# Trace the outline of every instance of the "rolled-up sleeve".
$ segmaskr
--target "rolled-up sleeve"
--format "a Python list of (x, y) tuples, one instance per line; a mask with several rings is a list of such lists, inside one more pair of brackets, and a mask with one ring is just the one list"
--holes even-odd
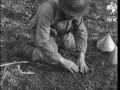
[(53, 18), (52, 20), (53, 15), (52, 17), (52, 13), (49, 9), (49, 11), (43, 12), (38, 15), (38, 20), (36, 34), (36, 42), (38, 46), (38, 47), (40, 50), (45, 59), (50, 60), (57, 61), (62, 57), (50, 42), (50, 28)]
[[(78, 25), (73, 24), (74, 31), (73, 34), (75, 39), (76, 47), (76, 48), (78, 51), (86, 53), (87, 47), (87, 43), (88, 35), (86, 27), (83, 21), (83, 18), (79, 19), (78, 23), (79, 21)], [(74, 22), (73, 21), (73, 23), (74, 23)]]

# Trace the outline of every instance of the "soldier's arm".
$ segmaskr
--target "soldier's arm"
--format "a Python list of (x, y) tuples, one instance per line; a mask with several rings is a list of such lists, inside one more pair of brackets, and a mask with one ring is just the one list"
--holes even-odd
[(74, 35), (77, 49), (79, 51), (79, 55), (78, 66), (81, 72), (84, 73), (86, 72), (86, 74), (89, 69), (87, 65), (86, 64), (85, 59), (85, 55), (87, 47), (87, 39), (88, 37), (87, 30), (83, 22), (82, 17), (80, 21), (79, 18), (77, 22), (77, 20), (75, 21), (73, 21), (74, 31), (75, 29)]
[(50, 31), (51, 27), (50, 27), (52, 23), (53, 18), (53, 14), (52, 9), (50, 6), (48, 10), (47, 8), (45, 12), (45, 10), (41, 13), (38, 14), (37, 31), (36, 29), (36, 42), (38, 46), (38, 47), (42, 53), (45, 59), (49, 60), (58, 61), (59, 61), (62, 56), (58, 53), (58, 51), (54, 48), (50, 42)]
[(83, 21), (83, 18), (78, 18), (80, 19), (74, 20), (72, 21), (74, 30), (73, 34), (75, 39), (76, 45), (77, 50), (80, 52), (86, 53), (87, 45), (88, 34), (87, 31), (86, 27)]

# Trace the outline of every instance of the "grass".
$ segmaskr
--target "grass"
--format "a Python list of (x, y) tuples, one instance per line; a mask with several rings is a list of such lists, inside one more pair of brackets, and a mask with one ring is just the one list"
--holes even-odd
[[(117, 80), (118, 76), (117, 71), (117, 66), (115, 66), (109, 63), (109, 59), (110, 53), (107, 53), (99, 51), (96, 47), (96, 41), (94, 40), (88, 40), (88, 49), (86, 54), (86, 58), (87, 66), (88, 64), (90, 70), (89, 72), (85, 74), (79, 73), (72, 74), (61, 67), (59, 66), (41, 65), (30, 63), (32, 64), (20, 64), (22, 70), (24, 71), (28, 71), (30, 70), (36, 73), (35, 75), (21, 74), (19, 70), (17, 69), (16, 65), (12, 65), (8, 67), (2, 67), (0, 73), (0, 90), (117, 90)], [(32, 16), (35, 11), (36, 11), (37, 7), (38, 4), (42, 2), (47, 1), (48, 0), (16, 0), (16, 2), (14, 2), (14, 0), (2, 0), (1, 6), (4, 5), (7, 7), (1, 9), (2, 13), (1, 12), (2, 20), (1, 34), (0, 36), (4, 36), (3, 38), (3, 42), (1, 44), (1, 63), (6, 63), (16, 61), (30, 61), (30, 58), (27, 57), (22, 54), (17, 56), (19, 56), (19, 57), (12, 55), (12, 51), (14, 47), (17, 43), (19, 39), (20, 38), (24, 36), (22, 32), (26, 31), (27, 24), (26, 23), (28, 22), (27, 18), (28, 16), (24, 13), (29, 11)], [(114, 0), (98, 0), (91, 0), (91, 7), (89, 15), (85, 18), (87, 20), (84, 20), (86, 25), (88, 29), (89, 38), (92, 38), (97, 39), (103, 36), (105, 32), (110, 31), (112, 36), (115, 39), (117, 36), (117, 23), (106, 22), (105, 18), (109, 16), (109, 12), (106, 10), (106, 6), (112, 1), (116, 1)], [(68, 58), (76, 62), (77, 57), (77, 53), (76, 53), (72, 51), (61, 48), (59, 51), (63, 56), (63, 57)], [(24, 11), (18, 12), (16, 12), (16, 7), (14, 6), (21, 6), (17, 8), (22, 10)], [(12, 4), (8, 5), (9, 1), (13, 1)], [(113, 41), (115, 41), (117, 45), (117, 39)], [(2, 18), (6, 18), (5, 20)], [(15, 9), (10, 9), (13, 8)], [(1, 41), (1, 37), (0, 38)]]
[[(95, 47), (96, 45), (96, 41), (89, 41), (88, 43), (88, 47), (89, 47), (86, 54), (86, 62), (90, 69), (88, 73), (84, 74), (80, 73), (81, 72), (73, 74), (67, 71), (63, 68), (59, 66), (54, 66), (46, 65), (46, 66), (35, 64), (36, 65), (32, 64), (22, 64), (20, 65), (22, 70), (25, 71), (32, 70), (30, 71), (37, 73), (34, 75), (28, 75), (22, 74), (17, 70), (16, 65), (13, 65), (9, 67), (6, 67), (6, 69), (3, 68), (2, 70), (3, 71), (4, 69), (4, 73), (2, 72), (1, 73), (1, 89), (4, 90), (117, 90), (117, 66), (113, 66), (113, 65), (109, 63), (109, 57), (110, 53), (105, 53), (100, 51)], [(74, 52), (69, 50), (64, 49), (60, 49), (60, 51), (59, 51), (63, 56), (64, 57), (72, 59), (74, 61), (76, 61), (77, 57), (75, 56), (78, 55)], [(21, 58), (23, 59), (27, 60), (25, 58)], [(17, 59), (21, 59), (20, 60), (22, 59), (20, 58)], [(49, 68), (50, 67), (52, 68)]]

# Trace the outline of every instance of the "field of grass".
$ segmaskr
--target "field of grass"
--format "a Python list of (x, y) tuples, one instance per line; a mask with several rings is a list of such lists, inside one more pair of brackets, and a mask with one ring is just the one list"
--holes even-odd
[[(109, 59), (110, 54), (101, 52), (93, 45), (95, 45), (95, 41), (91, 43), (88, 44), (92, 44), (88, 50), (86, 57), (86, 60), (88, 65), (90, 69), (88, 73), (84, 74), (80, 73), (81, 72), (72, 74), (64, 69), (60, 66), (53, 66), (41, 63), (29, 64), (22, 64), (20, 65), (22, 70), (25, 71), (31, 71), (35, 73), (35, 75), (29, 75), (21, 74), (18, 69), (17, 71), (16, 65), (13, 65), (9, 67), (5, 67), (7, 68), (5, 69), (1, 79), (2, 79), (1, 85), (2, 90), (117, 90), (117, 66), (112, 66), (114, 65), (110, 64), (108, 59)], [(72, 59), (74, 61), (76, 60), (75, 56), (76, 54), (69, 50), (61, 49), (60, 52), (64, 57)], [(26, 59), (27, 61), (27, 58)]]
[[(106, 6), (112, 1), (118, 1), (116, 0), (90, 0), (91, 2), (90, 6), (91, 6), (89, 15), (88, 15), (84, 17), (84, 21), (88, 30), (88, 47), (86, 55), (86, 61), (89, 68), (90, 69), (88, 73), (82, 74), (81, 72), (72, 74), (60, 66), (54, 66), (46, 64), (42, 62), (32, 62), (28, 64), (19, 64), (21, 68), (22, 71), (31, 71), (35, 73), (36, 74), (27, 74), (21, 73), (19, 69), (17, 68), (17, 64), (9, 66), (3, 67), (1, 67), (0, 76), (1, 77), (0, 82), (0, 90), (116, 90), (118, 89), (117, 85), (118, 77), (117, 66), (112, 65), (109, 61), (110, 53), (108, 52), (102, 52), (97, 49), (96, 46), (97, 41), (101, 38), (109, 31), (111, 35), (117, 46), (117, 22), (107, 22), (106, 19), (109, 15), (109, 13), (106, 9)], [(29, 23), (31, 16), (36, 11), (38, 4), (44, 1), (45, 0), (1, 0), (1, 4), (0, 2), (1, 8), (1, 20), (0, 29), (1, 33), (0, 34), (1, 49), (0, 55), (1, 53), (0, 59), (1, 57), (1, 64), (17, 61), (31, 61), (31, 59), (27, 57), (23, 54), (19, 55), (16, 56), (13, 52), (17, 47), (19, 40), (27, 35), (29, 27)], [(63, 57), (68, 58), (72, 60), (76, 63), (77, 57), (77, 53), (70, 50), (67, 50), (63, 48), (60, 48), (59, 51)], [(115, 13), (115, 16), (117, 16), (117, 13)]]

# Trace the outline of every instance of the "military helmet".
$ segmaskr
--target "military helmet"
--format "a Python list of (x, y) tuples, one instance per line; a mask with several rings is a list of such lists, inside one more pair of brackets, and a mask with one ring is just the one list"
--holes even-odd
[(71, 16), (79, 17), (82, 16), (87, 15), (89, 10), (89, 0), (59, 0), (59, 5), (62, 10), (67, 14)]

